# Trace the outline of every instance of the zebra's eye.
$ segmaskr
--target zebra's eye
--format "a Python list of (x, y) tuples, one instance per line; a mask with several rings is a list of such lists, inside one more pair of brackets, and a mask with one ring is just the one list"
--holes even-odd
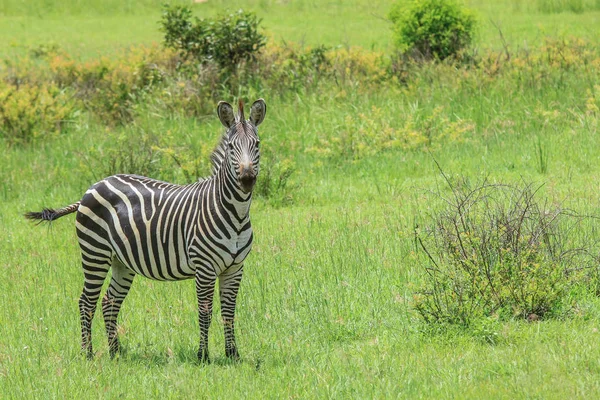
[(231, 150), (233, 150), (233, 146), (234, 147), (232, 142), (229, 142), (228, 144), (228, 148)]

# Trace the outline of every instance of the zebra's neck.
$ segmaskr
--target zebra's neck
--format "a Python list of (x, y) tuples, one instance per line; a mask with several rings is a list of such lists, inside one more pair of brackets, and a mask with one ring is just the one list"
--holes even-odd
[(234, 212), (237, 219), (242, 226), (249, 219), (249, 213), (252, 197), (251, 193), (246, 194), (242, 190), (236, 177), (231, 172), (226, 159), (216, 175), (216, 188), (219, 192), (222, 206), (230, 212)]

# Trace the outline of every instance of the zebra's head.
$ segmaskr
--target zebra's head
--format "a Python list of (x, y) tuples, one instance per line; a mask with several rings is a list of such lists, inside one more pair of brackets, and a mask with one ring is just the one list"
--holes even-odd
[(220, 120), (227, 129), (226, 137), (227, 143), (226, 154), (225, 159), (228, 161), (230, 173), (234, 176), (239, 186), (244, 193), (250, 193), (255, 185), (259, 170), (259, 140), (257, 128), (263, 121), (266, 113), (266, 104), (263, 99), (259, 99), (252, 104), (250, 113), (250, 117), (247, 121), (244, 116), (243, 102), (239, 100), (237, 116), (234, 113), (233, 107), (228, 103), (223, 101), (218, 104), (217, 111)]

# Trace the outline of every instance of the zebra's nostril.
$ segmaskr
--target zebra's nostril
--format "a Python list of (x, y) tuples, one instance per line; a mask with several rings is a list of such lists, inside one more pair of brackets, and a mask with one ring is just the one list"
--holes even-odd
[(240, 180), (242, 184), (246, 186), (251, 185), (256, 181), (256, 177), (253, 175), (243, 175)]

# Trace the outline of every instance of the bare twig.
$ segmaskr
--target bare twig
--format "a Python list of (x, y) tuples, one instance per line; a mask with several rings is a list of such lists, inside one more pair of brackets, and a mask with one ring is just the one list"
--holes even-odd
[(497, 29), (506, 55), (506, 61), (508, 61), (511, 59), (511, 55), (509, 49), (509, 47), (505, 39), (502, 31), (498, 24), (493, 20), (490, 17), (490, 21), (493, 26)]

